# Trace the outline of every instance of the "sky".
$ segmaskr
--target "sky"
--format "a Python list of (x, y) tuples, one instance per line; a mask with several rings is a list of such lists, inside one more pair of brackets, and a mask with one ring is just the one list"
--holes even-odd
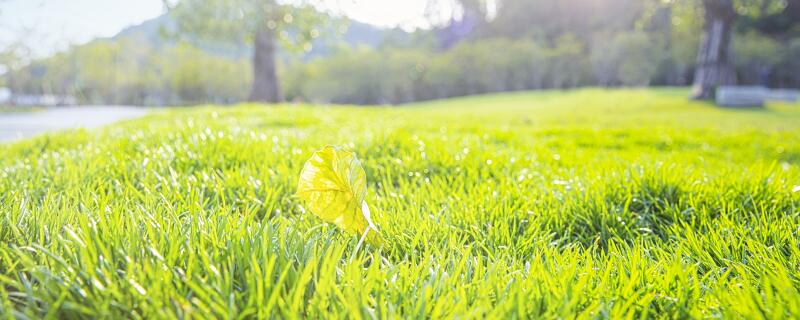
[[(22, 41), (34, 51), (34, 55), (41, 56), (66, 48), (69, 44), (81, 44), (98, 37), (108, 37), (114, 35), (124, 28), (158, 16), (163, 13), (163, 0), (0, 0), (0, 51), (14, 41)], [(425, 16), (428, 0), (323, 0), (329, 6), (355, 20), (385, 27), (400, 27), (408, 30), (428, 26)]]

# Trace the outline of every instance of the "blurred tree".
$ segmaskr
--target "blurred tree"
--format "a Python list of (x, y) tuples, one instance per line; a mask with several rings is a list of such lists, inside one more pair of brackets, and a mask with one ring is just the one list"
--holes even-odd
[(601, 34), (593, 41), (590, 56), (590, 60), (597, 84), (601, 86), (612, 86), (617, 84), (617, 71), (621, 62), (625, 58), (620, 55), (618, 48), (613, 41), (607, 40), (610, 36), (606, 34)]
[(25, 56), (26, 57), (30, 55), (28, 47), (21, 42), (14, 42), (0, 49), (0, 86), (4, 86), (6, 85), (11, 86), (13, 81), (12, 76), (14, 71), (22, 67), (26, 62)]
[(319, 36), (320, 31), (314, 27), (324, 19), (323, 15), (308, 5), (295, 1), (293, 5), (282, 5), (273, 0), (179, 0), (175, 1), (163, 0), (178, 23), (179, 32), (190, 34), (197, 37), (216, 39), (235, 39), (240, 42), (244, 41), (253, 42), (252, 67), (253, 80), (249, 100), (261, 102), (278, 102), (283, 100), (279, 85), (276, 64), (276, 52), (277, 40), (289, 45), (298, 45), (306, 49), (310, 46), (309, 40)]
[(800, 37), (789, 41), (784, 52), (782, 59), (774, 75), (777, 81), (777, 85), (781, 87), (789, 87), (800, 88), (800, 59), (797, 58), (800, 57)]
[(438, 36), (441, 48), (447, 49), (455, 45), (460, 41), (469, 37), (484, 29), (488, 21), (488, 2), (485, 0), (456, 0), (457, 8), (461, 10), (459, 16), (454, 9), (451, 15), (450, 20), (446, 27), (438, 31)]
[(751, 31), (738, 37), (733, 45), (736, 58), (736, 66), (739, 71), (739, 80), (744, 84), (768, 85), (769, 75), (772, 72), (771, 67), (780, 63), (783, 56), (782, 52), (783, 48), (780, 43), (755, 31)]
[(233, 61), (205, 53), (194, 47), (185, 43), (181, 43), (171, 53), (174, 61), (167, 70), (167, 75), (171, 77), (170, 86), (181, 103), (202, 103), (206, 102), (227, 103), (240, 100), (246, 97), (246, 85), (250, 78), (242, 75), (248, 71), (245, 61)]
[(703, 0), (704, 14), (704, 30), (699, 49), (692, 93), (692, 99), (713, 99), (713, 90), (718, 86), (736, 84), (736, 78), (733, 59), (733, 52), (731, 48), (732, 29), (736, 16), (733, 0)]
[(155, 105), (196, 103), (207, 102), (226, 103), (243, 100), (247, 95), (247, 86), (250, 82), (249, 65), (245, 60), (234, 60), (210, 54), (187, 44), (181, 43), (155, 51), (144, 43), (128, 39), (119, 39), (115, 41), (94, 41), (84, 45), (76, 46), (47, 58), (35, 60), (25, 66), (8, 72), (9, 85), (16, 93), (74, 95), (81, 103)]
[(734, 23), (739, 15), (761, 16), (781, 11), (786, 8), (787, 2), (783, 0), (703, 0), (704, 18), (704, 29), (698, 52), (693, 88), (691, 96), (694, 99), (713, 99), (714, 90), (717, 86), (734, 84), (737, 82), (732, 45), (732, 39)]
[(535, 38), (553, 43), (564, 34), (571, 34), (583, 43), (588, 43), (596, 32), (613, 32), (631, 29), (645, 8), (641, 0), (572, 0), (568, 1), (558, 0), (496, 0), (496, 14), (490, 25), (491, 35), (515, 38)]
[(630, 86), (648, 86), (656, 71), (659, 63), (656, 63), (662, 59), (661, 50), (658, 46), (651, 45), (654, 41), (649, 38), (647, 34), (639, 32), (619, 33), (613, 40), (614, 44), (615, 50), (622, 59), (617, 72), (618, 79), (623, 85)]
[(691, 83), (693, 75), (692, 73), (697, 57), (698, 44), (702, 34), (703, 15), (702, 8), (696, 5), (679, 5), (679, 3), (672, 2), (670, 4), (672, 8), (671, 13), (671, 27), (670, 34), (668, 39), (669, 47), (667, 51), (669, 55), (667, 58), (673, 65), (676, 78), (674, 84), (683, 86)]
[(759, 1), (751, 0), (750, 4), (742, 8), (743, 13), (737, 24), (737, 31), (744, 33), (752, 30), (756, 30), (765, 35), (785, 39), (795, 38), (800, 37), (800, 1), (794, 0), (789, 1), (763, 0)]
[(569, 88), (576, 87), (579, 83), (588, 62), (584, 54), (584, 45), (577, 37), (572, 34), (568, 33), (561, 36), (555, 40), (555, 45), (551, 52), (550, 66), (554, 69), (551, 73), (552, 88)]
[[(491, 92), (601, 85), (605, 86), (684, 85), (691, 82), (703, 28), (704, 5), (698, 0), (483, 0), (464, 1), (485, 19), (480, 28), (444, 51), (436, 43), (437, 30), (419, 30), (411, 34), (396, 30), (381, 33), (383, 41), (355, 48), (344, 43), (328, 46), (328, 50), (318, 56), (282, 55), (276, 62), (284, 94), (290, 99), (323, 102), (369, 104), (397, 103)], [(198, 7), (203, 0), (179, 0), (171, 13), (190, 15), (180, 19), (215, 18), (185, 23), (179, 33), (186, 41), (164, 41), (155, 30), (152, 37), (162, 41), (151, 42), (134, 35), (90, 42), (44, 59), (25, 59), (6, 73), (6, 83), (16, 91), (34, 94), (48, 93), (74, 95), (82, 102), (162, 105), (212, 102), (227, 103), (246, 99), (250, 90), (253, 65), (243, 56), (250, 48), (231, 55), (217, 48), (228, 46), (243, 48), (245, 39), (253, 40), (257, 15), (240, 13), (255, 20), (244, 21), (231, 11), (181, 12), (181, 3), (195, 3)], [(784, 6), (777, 0), (731, 0), (737, 15), (731, 47), (736, 56), (735, 73), (742, 83), (765, 83), (779, 87), (800, 87), (800, 45), (798, 41), (800, 5), (790, 2)], [(303, 7), (285, 7), (270, 1), (279, 12), (264, 21), (276, 41), (293, 51), (308, 44), (293, 40), (331, 32), (341, 32), (335, 19), (314, 21), (314, 14), (302, 14)], [(255, 0), (204, 0), (237, 8)], [(452, 16), (461, 19), (460, 4)], [(175, 24), (169, 22), (164, 31), (174, 30)], [(315, 41), (315, 49), (326, 46)]]

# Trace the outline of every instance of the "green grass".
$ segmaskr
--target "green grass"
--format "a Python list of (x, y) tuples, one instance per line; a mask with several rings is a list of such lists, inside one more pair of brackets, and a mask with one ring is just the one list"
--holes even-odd
[[(398, 108), (240, 106), (233, 108), (208, 107), (167, 111), (99, 130), (57, 133), (0, 147), (0, 315), (23, 318), (382, 318), (730, 318), (800, 318), (800, 142), (800, 105), (771, 105), (766, 109), (728, 110), (685, 100), (686, 90), (670, 90), (582, 91), (509, 94), (433, 102)], [(362, 160), (368, 175), (368, 201), (387, 245), (380, 249), (368, 246), (354, 253), (359, 236), (343, 233), (306, 212), (294, 193), (299, 170), (312, 152), (328, 144), (350, 146)]]
[(7, 113), (23, 113), (40, 111), (42, 109), (41, 107), (25, 106), (10, 106), (0, 105), (0, 114)]

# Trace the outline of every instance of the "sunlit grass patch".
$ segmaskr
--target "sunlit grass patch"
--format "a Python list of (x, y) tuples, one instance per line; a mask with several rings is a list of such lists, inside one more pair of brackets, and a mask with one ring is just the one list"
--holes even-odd
[[(0, 311), (11, 317), (276, 317), (399, 317), (406, 318), (621, 317), (625, 316), (787, 318), (800, 316), (800, 192), (794, 191), (800, 183), (800, 110), (796, 105), (769, 106), (766, 110), (728, 110), (686, 100), (677, 90), (583, 90), (571, 92), (523, 93), (441, 101), (400, 108), (285, 106), (211, 107), (166, 111), (103, 129), (52, 134), (0, 147)], [(367, 201), (385, 242), (382, 250), (368, 245), (350, 259), (359, 239), (311, 215), (294, 194), (300, 169), (312, 153), (327, 144), (351, 148), (359, 157), (367, 174)]]

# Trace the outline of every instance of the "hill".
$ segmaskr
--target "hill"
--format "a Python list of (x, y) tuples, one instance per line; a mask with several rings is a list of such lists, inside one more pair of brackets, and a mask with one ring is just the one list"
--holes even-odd
[[(333, 18), (346, 30), (342, 33), (331, 31), (321, 33), (328, 36), (314, 42), (311, 51), (302, 54), (302, 59), (309, 59), (315, 57), (325, 56), (331, 53), (332, 49), (331, 44), (334, 42), (348, 46), (376, 48), (387, 40), (401, 41), (411, 36), (400, 28), (388, 29), (356, 21)], [(174, 34), (176, 23), (167, 13), (163, 15), (124, 29), (114, 36), (103, 41), (115, 41), (134, 40), (153, 48), (159, 49), (168, 46), (174, 46), (177, 40)], [(252, 48), (248, 43), (240, 42), (225, 42), (196, 39), (187, 39), (199, 48), (205, 51), (216, 55), (233, 59), (249, 58)]]

